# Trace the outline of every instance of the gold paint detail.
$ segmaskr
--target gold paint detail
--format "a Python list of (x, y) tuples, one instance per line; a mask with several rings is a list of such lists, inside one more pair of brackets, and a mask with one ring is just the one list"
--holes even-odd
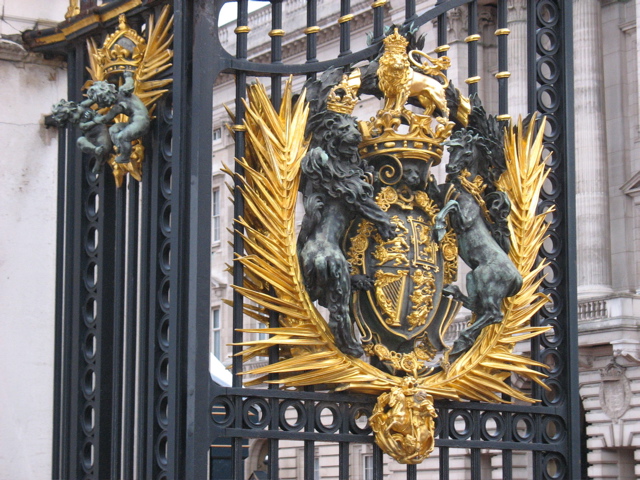
[(452, 229), (447, 229), (440, 246), (443, 255), (444, 263), (444, 278), (443, 280), (445, 285), (454, 283), (457, 279), (458, 261), (458, 248), (456, 236)]
[[(133, 94), (140, 98), (151, 115), (158, 99), (168, 91), (168, 85), (172, 82), (171, 78), (156, 81), (155, 77), (172, 66), (173, 51), (170, 49), (173, 39), (172, 31), (173, 21), (169, 6), (165, 6), (156, 22), (153, 16), (149, 18), (147, 25), (147, 39), (143, 37), (130, 27), (124, 14), (119, 15), (118, 29), (104, 39), (103, 46), (99, 47), (92, 38), (87, 41), (89, 64), (88, 71), (92, 79), (85, 83), (84, 88), (88, 88), (96, 81), (118, 81), (120, 74), (127, 72), (133, 72), (134, 88)], [(130, 174), (137, 182), (142, 180), (142, 166), (144, 159), (144, 149), (141, 140), (134, 141), (130, 162), (123, 164), (115, 162), (116, 153), (107, 160), (112, 169), (116, 185), (122, 187), (126, 174)], [(128, 117), (122, 113), (114, 119), (114, 123), (127, 122)]]
[(285, 31), (281, 29), (274, 29), (269, 32), (269, 36), (272, 37), (281, 37), (285, 35)]
[(67, 11), (64, 16), (64, 18), (68, 20), (70, 18), (79, 14), (81, 10), (80, 11), (79, 1), (81, 0), (69, 0), (69, 5)]
[(351, 114), (357, 103), (358, 99), (357, 93), (361, 82), (360, 70), (356, 68), (348, 76), (347, 74), (343, 75), (341, 82), (332, 88), (327, 98), (327, 109), (333, 111), (340, 113)]
[(500, 121), (507, 121), (511, 120), (511, 115), (507, 114), (501, 114), (503, 115), (499, 115), (495, 118)]
[(468, 180), (468, 177), (472, 174), (464, 168), (460, 173), (458, 177), (461, 185), (468, 193), (472, 195), (480, 207), (485, 219), (490, 225), (494, 222), (490, 215), (483, 197), (483, 193), (487, 186), (482, 177), (478, 175), (472, 180)]
[(511, 33), (510, 29), (506, 28), (496, 29), (495, 34), (497, 36), (504, 35), (508, 35)]
[[(413, 50), (407, 54), (408, 41), (396, 31), (384, 39), (384, 52), (380, 59), (377, 73), (379, 87), (385, 98), (384, 106), (371, 121), (363, 121), (359, 123), (363, 139), (361, 146), (361, 156), (365, 158), (378, 154), (392, 155), (398, 158), (410, 157), (430, 162), (434, 165), (439, 164), (442, 154), (442, 142), (450, 136), (454, 123), (448, 120), (449, 112), (445, 93), (448, 85), (448, 80), (444, 72), (450, 65), (449, 57), (432, 57), (421, 51)], [(418, 99), (423, 108), (423, 112), (417, 114), (407, 109), (406, 104), (410, 98)], [(433, 114), (437, 108), (443, 116), (436, 118), (436, 125), (432, 126)], [(402, 124), (408, 125), (408, 130), (405, 134), (398, 131)], [(422, 63), (415, 57), (427, 59), (427, 63)], [(414, 148), (414, 142), (419, 143), (423, 148)]]
[(314, 34), (320, 32), (320, 27), (318, 26), (310, 26), (312, 27), (308, 27), (303, 30), (303, 33), (308, 35), (310, 34)]
[(248, 34), (251, 30), (252, 29), (248, 26), (238, 26), (234, 29), (234, 33), (239, 34), (247, 33)]
[(509, 78), (511, 75), (512, 74), (508, 71), (502, 71), (504, 72), (499, 72), (495, 74), (495, 78), (498, 79)]
[(376, 299), (381, 309), (386, 316), (385, 322), (388, 326), (395, 327), (401, 327), (400, 316), (402, 312), (402, 305), (408, 272), (407, 270), (397, 270), (396, 273), (377, 270), (375, 276), (374, 286)]
[(245, 126), (243, 125), (235, 124), (231, 126), (230, 127), (233, 132), (246, 132), (247, 130)]
[(481, 35), (479, 34), (468, 35), (464, 40), (464, 42), (468, 43), (478, 41), (481, 39)]
[(431, 271), (419, 269), (413, 273), (411, 277), (414, 283), (414, 291), (410, 296), (410, 300), (412, 305), (411, 312), (407, 317), (409, 325), (408, 331), (410, 331), (417, 327), (425, 324), (428, 315), (433, 308), (433, 295), (436, 290), (435, 277)]
[(400, 386), (393, 387), (390, 391), (379, 396), (370, 418), (369, 422), (375, 434), (375, 442), (384, 451), (401, 463), (408, 464), (418, 464), (428, 457), (433, 450), (435, 445), (434, 434), (435, 424), (434, 420), (437, 416), (433, 403), (433, 397), (424, 388), (420, 388), (418, 379), (411, 377), (404, 377)]
[(407, 242), (407, 236), (409, 231), (405, 226), (403, 221), (397, 216), (393, 216), (390, 221), (396, 228), (397, 236), (387, 241), (383, 241), (379, 234), (375, 234), (374, 237), (376, 244), (372, 257), (378, 260), (377, 266), (382, 266), (387, 264), (393, 262), (390, 266), (396, 267), (401, 266), (409, 266), (408, 254), (411, 248)]
[(356, 235), (350, 239), (350, 248), (347, 254), (347, 259), (351, 266), (351, 274), (354, 275), (361, 274), (364, 263), (364, 255), (369, 246), (369, 240), (375, 228), (372, 222), (363, 219), (360, 224)]
[(376, 8), (381, 7), (387, 4), (387, 0), (377, 0), (371, 4), (371, 8)]
[(341, 24), (351, 21), (354, 17), (354, 15), (352, 14), (348, 14), (343, 16), (342, 16), (338, 19), (338, 23)]
[(473, 84), (478, 83), (481, 79), (481, 77), (479, 76), (473, 76), (475, 77), (470, 77), (465, 80), (465, 83), (468, 84)]
[(436, 53), (442, 53), (446, 52), (451, 49), (450, 45), (446, 44), (444, 45), (442, 45), (435, 48), (434, 51)]

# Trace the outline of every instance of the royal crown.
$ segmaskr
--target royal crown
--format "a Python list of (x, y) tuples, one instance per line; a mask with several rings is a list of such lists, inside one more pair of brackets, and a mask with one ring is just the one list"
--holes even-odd
[[(445, 63), (438, 63), (433, 66), (419, 64), (409, 55), (417, 55), (430, 59), (425, 53), (417, 51), (407, 52), (408, 41), (396, 30), (384, 39), (384, 53), (380, 58), (377, 72), (378, 86), (384, 96), (384, 105), (370, 121), (360, 121), (359, 124), (363, 139), (360, 145), (360, 155), (364, 158), (380, 155), (392, 156), (398, 159), (407, 158), (423, 160), (435, 165), (440, 162), (443, 151), (442, 143), (450, 136), (454, 123), (449, 121), (446, 94), (446, 86), (435, 78), (433, 72), (438, 76), (445, 77), (440, 72)], [(420, 103), (424, 109), (421, 113), (415, 113), (406, 107), (410, 98)], [(440, 116), (433, 115), (436, 109), (440, 112)], [(416, 68), (411, 67), (412, 62)]]
[(356, 68), (352, 71), (350, 75), (343, 75), (341, 82), (332, 88), (327, 98), (327, 109), (333, 111), (340, 113), (351, 114), (353, 111), (357, 102), (357, 93), (361, 83), (360, 70)]
[(128, 71), (135, 71), (138, 67), (144, 55), (146, 47), (146, 40), (141, 36), (132, 28), (128, 26), (125, 15), (121, 14), (119, 17), (119, 25), (117, 30), (106, 38), (102, 48), (94, 48), (95, 60), (104, 72), (106, 81), (110, 76)]

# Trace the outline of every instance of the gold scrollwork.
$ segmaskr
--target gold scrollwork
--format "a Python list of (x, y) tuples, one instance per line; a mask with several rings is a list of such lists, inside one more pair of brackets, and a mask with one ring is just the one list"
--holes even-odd
[(350, 239), (351, 245), (347, 253), (347, 259), (351, 266), (351, 274), (356, 275), (362, 273), (362, 267), (364, 263), (364, 256), (369, 244), (369, 239), (374, 229), (373, 223), (367, 220), (363, 219), (360, 224), (356, 235)]
[(458, 248), (456, 236), (452, 229), (447, 231), (440, 245), (444, 260), (444, 278), (443, 280), (445, 284), (450, 284), (456, 281), (458, 268)]
[(417, 327), (425, 324), (428, 314), (433, 308), (433, 295), (436, 289), (435, 277), (431, 271), (425, 271), (419, 268), (411, 275), (414, 285), (414, 290), (410, 297), (412, 305), (411, 313), (406, 317), (409, 324), (408, 330), (410, 331)]

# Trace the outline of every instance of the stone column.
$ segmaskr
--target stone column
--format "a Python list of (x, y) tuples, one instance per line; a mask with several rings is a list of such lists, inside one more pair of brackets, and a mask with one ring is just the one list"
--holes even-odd
[(511, 75), (508, 82), (509, 96), (509, 106), (508, 110), (514, 122), (520, 114), (524, 118), (528, 113), (527, 64), (527, 0), (508, 0), (508, 10), (507, 25), (510, 31), (508, 39), (508, 64)]
[(575, 130), (577, 229), (577, 251), (578, 291), (581, 298), (591, 298), (611, 293), (611, 270), (608, 180), (603, 108), (603, 76), (601, 54), (600, 4), (598, 0), (574, 0), (574, 40)]

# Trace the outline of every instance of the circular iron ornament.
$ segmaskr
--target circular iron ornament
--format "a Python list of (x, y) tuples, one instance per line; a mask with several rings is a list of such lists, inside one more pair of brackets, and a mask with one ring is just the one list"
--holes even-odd
[(98, 192), (94, 189), (95, 190), (90, 191), (87, 197), (85, 204), (85, 215), (89, 221), (93, 221), (97, 220), (98, 215), (100, 207), (100, 197)]
[[(558, 188), (556, 188), (559, 182), (558, 178), (555, 174), (551, 173), (547, 178), (543, 185), (542, 192), (546, 194), (547, 200), (555, 200), (559, 194)], [(550, 233), (555, 233), (554, 231)]]
[(87, 232), (85, 244), (85, 250), (88, 255), (92, 256), (96, 254), (99, 244), (99, 231), (95, 225), (92, 225), (88, 228)]
[(170, 235), (171, 231), (171, 204), (168, 202), (166, 202), (163, 207), (161, 212), (160, 219), (160, 227), (162, 231), (166, 236)]
[(512, 422), (512, 436), (516, 441), (525, 443), (529, 443), (533, 440), (534, 434), (534, 423), (532, 417), (528, 415), (522, 414), (514, 415)]
[(547, 416), (543, 418), (542, 425), (542, 435), (545, 442), (552, 444), (559, 443), (563, 441), (566, 435), (566, 425), (561, 417)]
[[(558, 124), (558, 120), (552, 115), (547, 115), (546, 117), (545, 142), (553, 143), (553, 142), (557, 141), (561, 133), (561, 129)], [(555, 173), (551, 171), (550, 175), (555, 175)]]
[[(285, 431), (299, 431), (307, 424), (307, 413), (302, 401), (287, 399), (280, 404), (279, 424), (281, 429)], [(287, 413), (292, 411), (295, 413), (296, 417), (295, 421), (291, 424), (291, 420), (287, 418)]]
[(166, 432), (162, 432), (158, 437), (155, 447), (155, 454), (157, 465), (164, 469), (168, 464), (168, 437)]
[(542, 25), (547, 27), (551, 27), (556, 25), (559, 19), (559, 13), (557, 5), (553, 2), (549, 0), (544, 0), (537, 3), (536, 7), (537, 11), (537, 16), (539, 21)]
[(168, 381), (168, 377), (169, 361), (167, 353), (163, 353), (159, 359), (156, 371), (156, 379), (159, 387), (165, 390), (169, 385)]
[(165, 159), (169, 162), (172, 160), (172, 141), (173, 135), (172, 128), (168, 128), (164, 135), (164, 136), (161, 148), (162, 148), (162, 153)]
[(159, 304), (162, 309), (165, 313), (168, 313), (170, 308), (170, 277), (166, 277), (162, 280), (158, 294), (159, 296)]
[[(494, 412), (484, 412), (481, 417), (481, 435), (484, 440), (499, 440), (505, 435), (505, 422), (501, 414)], [(493, 427), (488, 426), (491, 422), (495, 423)]]
[(161, 190), (163, 194), (166, 198), (169, 198), (172, 192), (172, 167), (170, 164), (166, 164), (163, 169), (161, 185)]
[(544, 56), (537, 59), (536, 64), (537, 71), (538, 77), (543, 84), (553, 84), (557, 82), (560, 74), (560, 70), (555, 62), (551, 59), (552, 57)]
[(540, 355), (542, 362), (546, 364), (548, 368), (547, 372), (549, 377), (557, 377), (562, 371), (564, 366), (564, 362), (562, 358), (561, 358), (557, 349), (551, 348), (542, 351)]
[(562, 271), (560, 271), (558, 265), (554, 263), (552, 264), (550, 263), (545, 269), (545, 275), (546, 273), (545, 282), (545, 286), (548, 288), (554, 288), (560, 285), (564, 279), (564, 275)]
[(82, 377), (82, 391), (84, 395), (87, 400), (91, 400), (95, 392), (97, 376), (96, 378), (95, 366), (89, 365), (86, 369), (84, 374)]
[(90, 296), (85, 300), (84, 317), (84, 321), (87, 326), (91, 326), (95, 323), (96, 319), (97, 307), (97, 301), (94, 296)]
[(543, 463), (543, 476), (545, 480), (553, 480), (562, 479), (566, 477), (566, 461), (563, 457), (556, 453), (549, 453), (544, 456), (542, 461)]
[(550, 390), (543, 390), (542, 400), (543, 404), (549, 406), (559, 406), (565, 404), (565, 399), (562, 393), (562, 387), (560, 383), (557, 379), (547, 379), (545, 383), (550, 387)]
[(542, 55), (555, 55), (558, 51), (560, 44), (557, 39), (556, 33), (553, 29), (549, 28), (542, 28), (537, 31), (537, 44), (538, 52)]
[[(329, 402), (317, 402), (315, 410), (315, 429), (320, 432), (325, 433), (335, 433), (341, 425), (341, 419), (340, 410), (337, 404)], [(324, 423), (323, 418), (325, 411), (328, 411), (332, 416), (332, 421), (328, 425)]]
[(92, 441), (87, 441), (84, 445), (82, 451), (81, 463), (83, 470), (87, 473), (91, 473), (94, 465), (94, 455), (95, 447)]
[[(349, 426), (351, 433), (358, 434), (370, 434), (372, 431), (368, 420), (371, 416), (372, 412), (371, 408), (367, 407), (359, 406), (353, 406), (349, 412)], [(358, 425), (358, 421), (364, 417), (366, 418), (366, 424), (364, 428)]]
[(86, 331), (83, 352), (84, 357), (87, 362), (90, 362), (94, 360), (97, 352), (97, 342), (96, 338), (95, 333), (91, 331)]
[(96, 288), (98, 281), (98, 275), (99, 271), (97, 262), (93, 260), (90, 260), (87, 265), (85, 272), (85, 285), (88, 290), (92, 290)]
[(94, 434), (95, 424), (95, 409), (91, 403), (87, 403), (84, 409), (82, 417), (81, 423), (84, 433), (88, 436)]
[(156, 418), (158, 425), (162, 428), (167, 428), (169, 423), (168, 402), (168, 392), (163, 392), (160, 396), (157, 401), (156, 410)]
[(550, 348), (555, 348), (563, 342), (565, 337), (564, 334), (564, 330), (560, 326), (558, 320), (553, 318), (549, 319), (545, 319), (541, 322), (541, 326), (548, 326), (552, 327), (550, 331), (546, 332), (543, 336), (540, 337), (541, 344), (545, 347)]
[(544, 106), (544, 113), (551, 113), (556, 112), (560, 105), (560, 103), (558, 100), (555, 88), (553, 86), (545, 85), (546, 86), (539, 87), (537, 91), (538, 104)]
[(562, 309), (562, 303), (560, 299), (559, 294), (554, 290), (545, 290), (544, 294), (545, 293), (548, 297), (550, 301), (543, 307), (542, 311), (546, 313), (550, 317), (554, 317), (558, 315)]
[(170, 241), (167, 237), (163, 242), (159, 254), (158, 263), (162, 271), (165, 275), (169, 275), (170, 271), (171, 263), (171, 245)]
[(244, 424), (253, 429), (263, 429), (268, 426), (271, 420), (271, 410), (266, 399), (253, 397), (246, 400), (243, 405), (242, 416)]
[(557, 232), (550, 232), (542, 245), (542, 248), (540, 249), (545, 256), (545, 258), (552, 259), (558, 256), (562, 252), (563, 244), (562, 240)]
[[(449, 420), (449, 437), (460, 440), (469, 438), (471, 436), (473, 428), (473, 419), (471, 413), (465, 410), (455, 410), (450, 413)], [(463, 421), (463, 425), (459, 424)]]
[(211, 408), (210, 408), (212, 420), (216, 425), (222, 428), (225, 428), (229, 426), (233, 423), (235, 416), (235, 406), (230, 397), (223, 396), (219, 396), (214, 398), (211, 404)]
[(169, 324), (169, 317), (166, 313), (161, 319), (158, 326), (157, 335), (157, 342), (160, 347), (162, 351), (167, 352), (169, 347), (169, 331), (170, 333)]
[(173, 96), (171, 91), (167, 92), (161, 101), (160, 108), (159, 108), (162, 113), (162, 119), (169, 124), (172, 123), (173, 117)]

